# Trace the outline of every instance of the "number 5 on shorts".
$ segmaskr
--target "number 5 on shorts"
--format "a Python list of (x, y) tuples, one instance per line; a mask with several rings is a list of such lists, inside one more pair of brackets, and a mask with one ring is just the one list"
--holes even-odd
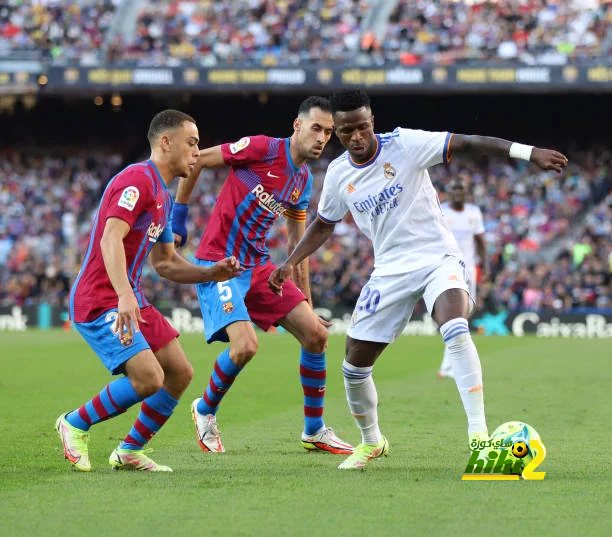
[(220, 300), (224, 302), (229, 301), (232, 297), (232, 292), (231, 288), (228, 284), (227, 286), (227, 281), (223, 282), (219, 282), (217, 283), (217, 287), (219, 295)]

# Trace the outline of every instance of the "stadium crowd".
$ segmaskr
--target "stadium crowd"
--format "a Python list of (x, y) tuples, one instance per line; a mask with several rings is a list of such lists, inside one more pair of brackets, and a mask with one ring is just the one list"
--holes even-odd
[(75, 274), (76, 254), (86, 250), (92, 210), (96, 208), (105, 183), (122, 164), (121, 156), (115, 155), (85, 153), (86, 149), (77, 150), (71, 148), (69, 157), (52, 157), (44, 153), (27, 155), (9, 150), (0, 151), (0, 305), (25, 305), (47, 302), (53, 305), (65, 304), (71, 280)]
[(261, 65), (294, 65), (312, 62), (344, 62), (362, 52), (359, 60), (379, 64), (394, 62), (412, 65), (432, 62), (439, 64), (472, 61), (520, 61), (526, 63), (562, 64), (596, 57), (607, 58), (612, 50), (612, 2), (605, 0), (569, 0), (565, 1), (523, 0), (478, 1), (434, 0), (429, 2), (400, 0), (389, 19), (384, 37), (378, 41), (363, 25), (370, 10), (377, 8), (373, 0), (298, 0), (294, 1), (240, 0), (225, 2), (210, 0), (148, 0), (136, 16), (135, 39), (125, 41), (118, 34), (109, 45), (106, 58), (100, 58), (99, 51), (121, 0), (73, 0), (65, 3), (55, 0), (7, 0), (0, 5), (0, 56), (16, 51), (42, 51), (42, 57), (59, 63), (81, 62), (88, 65), (101, 61), (129, 61), (142, 65), (179, 65), (184, 62), (212, 65), (244, 62)]
[(389, 21), (384, 38), (379, 42), (372, 43), (371, 50), (376, 60), (382, 63), (395, 60), (405, 64), (429, 62), (448, 63), (472, 61), (519, 61), (529, 64), (564, 64), (570, 59), (574, 61), (597, 57), (606, 57), (612, 49), (612, 10), (610, 2), (587, 0), (552, 1), (534, 0), (487, 2), (466, 2), (447, 0), (428, 2), (416, 2), (409, 0), (400, 0)]
[(0, 56), (11, 57), (15, 51), (26, 52), (45, 61), (64, 63), (77, 62), (84, 64), (94, 64), (98, 62), (98, 53), (113, 19), (115, 11), (121, 0), (87, 0), (69, 1), (47, 0), (4, 0), (0, 5)]
[(361, 22), (372, 4), (366, 0), (304, 0), (277, 2), (266, 0), (245, 0), (230, 2), (179, 0), (162, 0), (147, 3), (138, 16), (136, 40), (122, 46), (121, 59), (134, 60), (141, 64), (177, 64), (183, 61), (196, 61), (207, 65), (226, 64), (248, 61), (264, 65), (295, 64), (311, 61), (344, 61), (352, 56), (359, 46)]
[(563, 246), (553, 262), (518, 264), (514, 262), (504, 262), (502, 253), (493, 282), (484, 283), (483, 302), (488, 309), (521, 309), (534, 310), (543, 309), (562, 310), (590, 308), (612, 309), (612, 195), (608, 195), (604, 200), (589, 211), (583, 223), (572, 230), (563, 241)]
[[(493, 310), (501, 308), (566, 310), (587, 307), (612, 308), (612, 202), (610, 170), (611, 154), (602, 150), (570, 155), (570, 167), (560, 176), (539, 172), (512, 161), (483, 161), (477, 165), (454, 161), (450, 166), (432, 168), (432, 178), (444, 198), (444, 185), (454, 176), (463, 175), (471, 186), (473, 199), (483, 210), (492, 270), (492, 282), (482, 282), (479, 307)], [(121, 155), (104, 153), (92, 154), (71, 150), (63, 157), (40, 156), (6, 150), (0, 156), (0, 305), (49, 303), (65, 305), (71, 281), (88, 241), (90, 223), (106, 181), (124, 165)], [(370, 242), (358, 233), (349, 217), (337, 226), (335, 234), (311, 259), (311, 283), (315, 305), (350, 310), (372, 268), (373, 258)], [(206, 225), (225, 175), (225, 169), (204, 171), (193, 197), (190, 212), (190, 240), (182, 253), (189, 258), (195, 251), (201, 231)], [(160, 278), (150, 266), (142, 275), (146, 295), (160, 307), (198, 307), (194, 286), (172, 284)], [(284, 257), (286, 250), (286, 229), (281, 218), (274, 228), (269, 242), (272, 258), (277, 261)], [(314, 214), (328, 158), (312, 164), (315, 181), (310, 213)]]

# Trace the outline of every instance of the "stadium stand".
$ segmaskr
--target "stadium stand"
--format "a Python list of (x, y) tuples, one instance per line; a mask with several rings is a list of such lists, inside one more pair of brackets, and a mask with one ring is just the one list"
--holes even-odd
[(6, 150), (0, 154), (0, 305), (28, 305), (44, 302), (56, 305), (65, 303), (70, 281), (75, 272), (76, 251), (84, 251), (87, 245), (91, 212), (98, 204), (101, 189), (121, 164), (121, 156), (104, 154), (93, 155), (82, 148), (71, 148), (69, 157), (43, 156), (44, 152), (28, 155)]
[(231, 64), (247, 60), (265, 65), (294, 64), (312, 61), (344, 61), (353, 55), (359, 44), (361, 22), (373, 2), (345, 0), (331, 2), (324, 0), (302, 0), (291, 2), (272, 2), (267, 0), (239, 1), (224, 4), (207, 1), (201, 2), (190, 0), (163, 0), (146, 4), (138, 15), (136, 39), (125, 47), (121, 59), (150, 63), (152, 50), (155, 63), (165, 62), (170, 64), (190, 61), (210, 65), (220, 63)]
[(505, 262), (502, 255), (494, 283), (487, 284), (483, 301), (489, 309), (534, 310), (577, 311), (591, 308), (606, 309), (612, 308), (611, 276), (612, 272), (612, 243), (611, 238), (612, 196), (608, 195), (603, 201), (591, 209), (581, 225), (576, 226), (563, 242), (563, 247), (555, 259), (551, 262), (529, 263)]
[(612, 44), (612, 34), (609, 29), (610, 3), (590, 0), (566, 1), (545, 1), (539, 0), (492, 2), (457, 2), (453, 1), (417, 2), (401, 0), (392, 14), (383, 39), (372, 46), (373, 52), (381, 62), (398, 61), (404, 64), (416, 64), (424, 62), (447, 63), (475, 61), (518, 61), (528, 64), (565, 64), (569, 60), (575, 61), (608, 55)]
[(498, 2), (435, 0), (430, 2), (365, 0), (298, 0), (294, 1), (238, 0), (223, 3), (211, 0), (88, 0), (23, 2), (19, 0), (9, 0), (0, 6), (0, 56), (27, 54), (59, 64), (78, 62), (84, 65), (100, 64), (103, 60), (152, 66), (194, 63), (206, 66), (248, 63), (267, 66), (304, 64), (310, 62), (345, 62), (352, 59), (359, 63), (444, 64), (473, 61), (518, 62), (526, 64), (562, 64), (595, 58), (608, 58), (612, 49), (612, 2), (599, 0), (548, 1), (538, 0), (509, 0)]
[(7, 56), (14, 58), (18, 55), (59, 63), (68, 63), (76, 61), (86, 65), (98, 62), (98, 51), (103, 43), (106, 32), (110, 26), (117, 6), (121, 0), (97, 0), (59, 1), (53, 0), (35, 1), (7, 0), (0, 5), (0, 56)]

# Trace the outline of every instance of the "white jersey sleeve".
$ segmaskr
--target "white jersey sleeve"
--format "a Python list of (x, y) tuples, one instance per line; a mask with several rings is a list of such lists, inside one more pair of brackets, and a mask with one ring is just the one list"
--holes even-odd
[(400, 137), (403, 147), (407, 153), (407, 157), (417, 164), (421, 168), (427, 168), (442, 163), (447, 163), (449, 159), (449, 145), (452, 134), (448, 132), (436, 132), (399, 128)]
[(475, 220), (475, 226), (474, 235), (480, 235), (485, 233), (485, 230), (483, 216), (481, 209), (477, 206), (473, 204), (473, 212)]
[(348, 208), (341, 196), (338, 185), (338, 177), (336, 171), (335, 161), (330, 164), (326, 173), (318, 206), (317, 212), (320, 219), (327, 223), (336, 223), (342, 220), (348, 209)]

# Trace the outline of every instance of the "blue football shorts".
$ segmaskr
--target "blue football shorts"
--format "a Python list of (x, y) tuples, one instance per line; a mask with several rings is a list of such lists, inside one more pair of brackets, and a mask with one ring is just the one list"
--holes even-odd
[[(224, 328), (237, 321), (251, 321), (245, 302), (245, 298), (251, 284), (252, 270), (245, 270), (241, 275), (224, 282), (208, 282), (196, 284), (196, 289), (204, 324), (204, 330), (207, 343), (215, 341), (230, 341)], [(216, 262), (196, 259), (195, 264), (207, 267), (215, 266)]]
[(122, 342), (118, 336), (112, 332), (112, 327), (117, 316), (117, 309), (107, 310), (95, 320), (88, 322), (81, 322), (73, 323), (76, 329), (94, 351), (108, 370), (114, 375), (122, 373), (124, 365), (130, 358), (142, 351), (151, 348), (142, 332), (134, 332), (133, 342), (125, 341)]

